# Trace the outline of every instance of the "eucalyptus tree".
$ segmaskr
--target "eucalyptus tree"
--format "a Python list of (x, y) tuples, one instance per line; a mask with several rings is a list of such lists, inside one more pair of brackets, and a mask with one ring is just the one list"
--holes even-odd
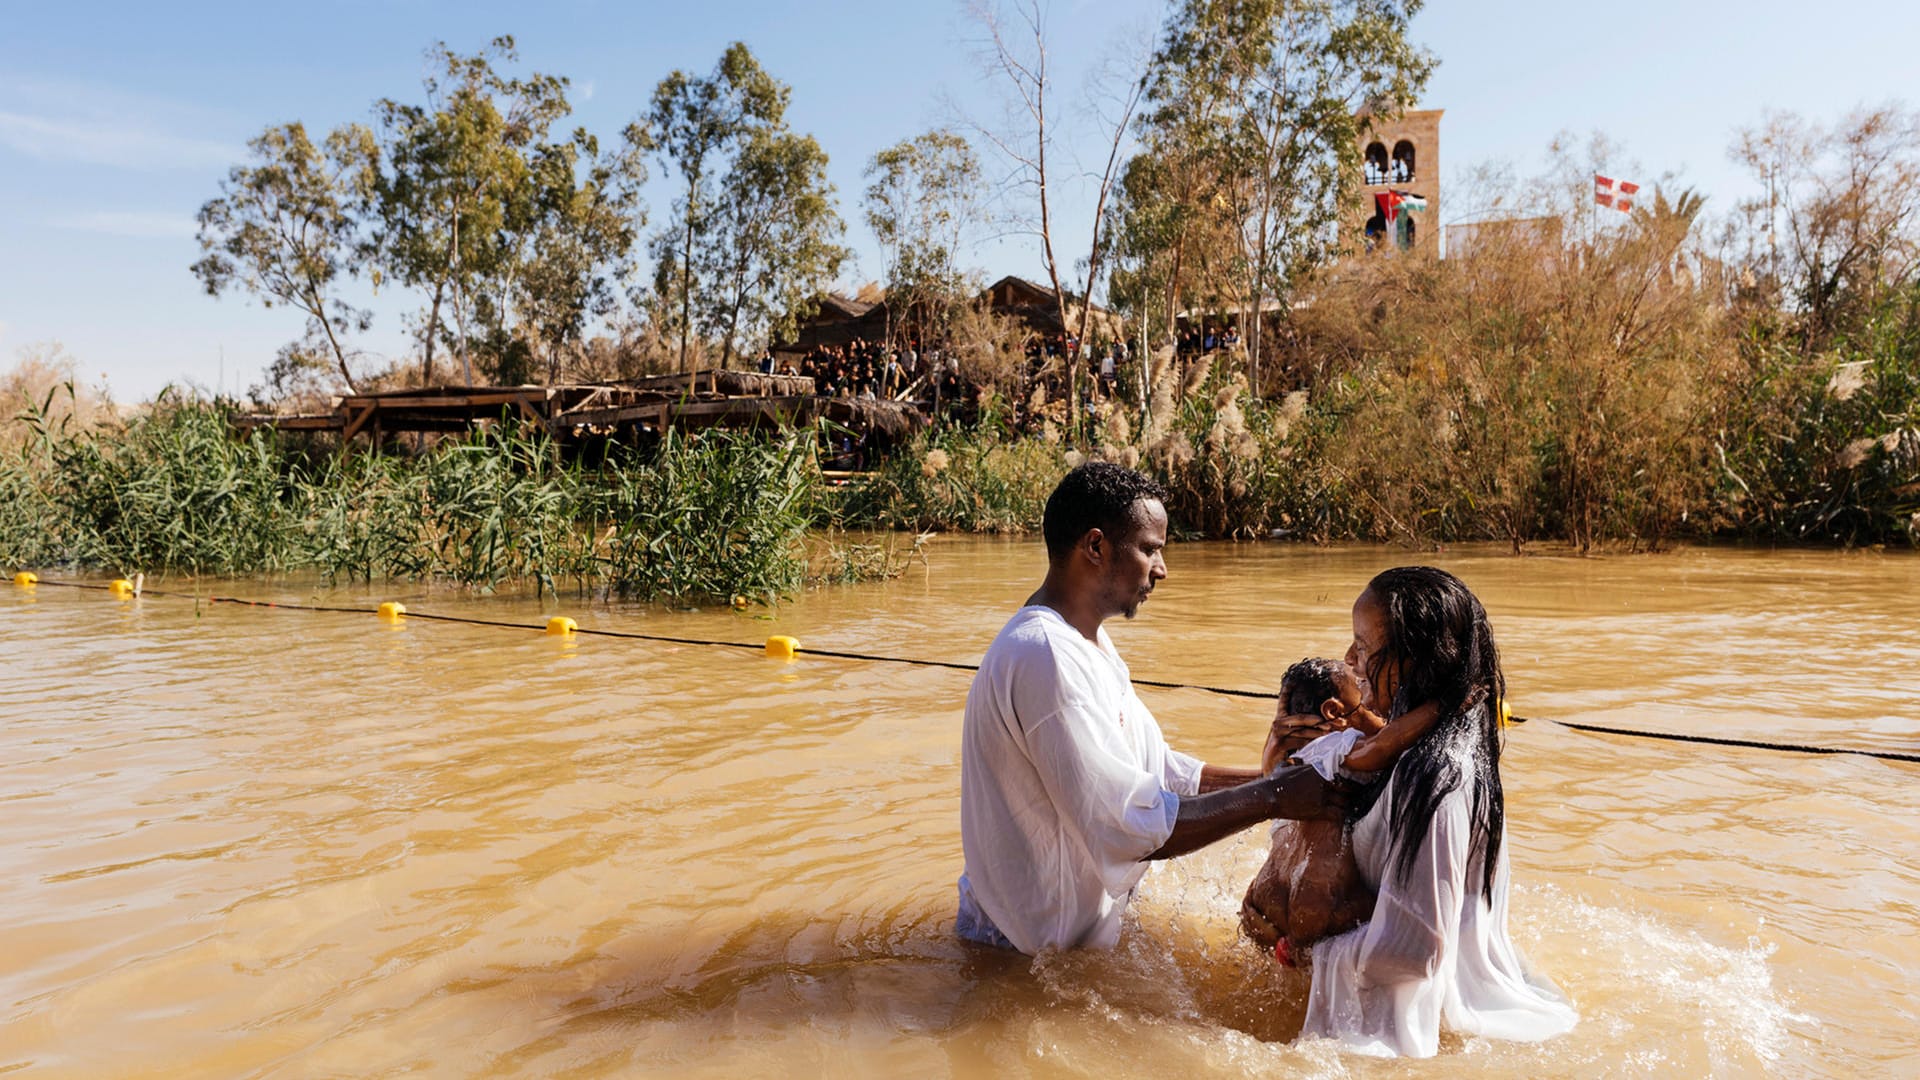
[[(386, 150), (375, 199), (378, 223), (372, 251), (389, 277), (427, 293), (427, 307), (420, 325), (423, 383), (432, 381), (436, 341), (450, 336), (466, 363), (466, 379), (473, 381), (466, 317), (480, 291), (478, 311), (494, 330), (505, 331), (509, 298), (515, 296), (533, 237), (555, 224), (546, 211), (574, 206), (573, 166), (582, 150), (591, 155), (596, 147), (583, 133), (556, 146), (547, 141), (553, 124), (569, 113), (566, 78), (536, 73), (523, 78), (504, 75), (495, 65), (517, 60), (513, 39), (502, 36), (474, 56), (458, 55), (441, 42), (430, 51), (431, 73), (423, 80), (424, 104), (383, 99), (376, 104)], [(453, 307), (453, 334), (447, 335), (443, 307)], [(618, 230), (608, 233), (609, 247), (620, 248)]]
[(693, 267), (702, 292), (696, 312), (704, 337), (719, 343), (722, 369), (731, 361), (741, 338), (788, 334), (812, 301), (835, 277), (848, 252), (836, 242), (845, 229), (832, 202), (833, 186), (826, 180), (827, 156), (814, 138), (774, 128), (751, 129), (721, 182), (726, 195), (709, 218), (708, 242), (694, 251)]
[(369, 197), (377, 152), (371, 132), (357, 124), (338, 128), (317, 146), (299, 121), (271, 127), (248, 143), (254, 163), (234, 166), (221, 185), (221, 195), (200, 207), (197, 236), (205, 255), (191, 267), (211, 296), (238, 288), (259, 297), (264, 306), (289, 305), (307, 314), (311, 336), (322, 337), (349, 390), (356, 388), (343, 335), (349, 329), (366, 330), (372, 317), (335, 294), (341, 279), (355, 277), (364, 267), (359, 209)]
[(864, 171), (869, 183), (863, 198), (864, 217), (886, 257), (885, 279), (890, 317), (897, 310), (904, 323), (932, 332), (946, 325), (954, 305), (962, 299), (966, 280), (958, 265), (958, 253), (971, 231), (985, 220), (980, 163), (967, 139), (950, 130), (937, 128), (877, 151)]
[(689, 369), (691, 336), (696, 322), (696, 290), (704, 297), (707, 290), (700, 273), (719, 262), (704, 250), (719, 229), (717, 183), (755, 131), (781, 128), (790, 89), (764, 71), (745, 45), (736, 41), (726, 49), (711, 74), (700, 76), (676, 69), (658, 84), (641, 127), (664, 170), (676, 174), (682, 191), (673, 206), (671, 221), (655, 235), (650, 246), (656, 263), (656, 293), (665, 303), (658, 314), (669, 316), (679, 337), (678, 363), (682, 371)]
[(515, 250), (498, 285), (515, 321), (546, 368), (548, 381), (558, 381), (565, 351), (578, 348), (590, 317), (610, 314), (618, 300), (614, 283), (629, 270), (628, 258), (646, 213), (639, 194), (647, 174), (639, 143), (628, 139), (612, 152), (602, 154), (597, 138), (578, 128), (566, 139), (534, 146), (529, 157), (530, 201), (512, 233)]
[(1262, 301), (1285, 298), (1298, 280), (1337, 253), (1342, 206), (1357, 184), (1360, 136), (1372, 115), (1397, 112), (1415, 104), (1436, 63), (1431, 54), (1407, 40), (1408, 25), (1422, 0), (1184, 0), (1165, 24), (1149, 87), (1142, 133), (1152, 152), (1168, 153), (1197, 169), (1188, 197), (1195, 215), (1225, 214), (1236, 242), (1240, 276), (1239, 299), (1257, 389)]
[(1157, 372), (1150, 370), (1149, 331), (1160, 326), (1171, 337), (1178, 308), (1178, 286), (1191, 206), (1171, 190), (1178, 165), (1152, 153), (1142, 152), (1129, 159), (1117, 184), (1102, 237), (1109, 274), (1107, 290), (1108, 305), (1136, 320), (1142, 339), (1137, 350), (1143, 413), (1148, 388)]

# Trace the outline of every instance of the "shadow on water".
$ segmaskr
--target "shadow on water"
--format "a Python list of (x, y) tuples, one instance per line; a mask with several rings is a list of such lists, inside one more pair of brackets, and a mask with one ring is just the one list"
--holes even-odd
[(485, 968), (449, 974), (433, 997), (510, 991), (541, 1015), (540, 1032), (494, 1063), (506, 1071), (546, 1072), (580, 1063), (583, 1048), (601, 1048), (627, 1065), (698, 1070), (722, 1062), (744, 1068), (759, 1048), (795, 1043), (860, 1047), (933, 1043), (957, 1075), (990, 1075), (1007, 1070), (1049, 1072), (1055, 1064), (1075, 1074), (1105, 1058), (1124, 1063), (1129, 1045), (1178, 1041), (1201, 1046), (1223, 1038), (1280, 1045), (1298, 1033), (1304, 1013), (1309, 975), (1276, 968), (1249, 944), (1185, 927), (1168, 939), (1162, 927), (1133, 922), (1114, 951), (1049, 953), (1034, 959), (952, 937), (952, 911), (919, 912), (895, 903), (862, 914), (775, 910), (740, 921), (718, 912), (685, 926), (613, 933), (586, 955), (571, 955), (547, 965)]

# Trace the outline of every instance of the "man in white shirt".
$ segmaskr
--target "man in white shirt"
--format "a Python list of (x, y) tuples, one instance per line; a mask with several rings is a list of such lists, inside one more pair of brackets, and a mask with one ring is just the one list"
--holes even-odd
[(967, 939), (1033, 954), (1044, 948), (1112, 947), (1126, 906), (1149, 860), (1179, 856), (1269, 818), (1337, 817), (1342, 810), (1326, 783), (1310, 768), (1295, 765), (1266, 778), (1258, 770), (1217, 767), (1168, 748), (1152, 714), (1133, 691), (1129, 672), (1101, 625), (1110, 615), (1131, 618), (1166, 572), (1162, 554), (1168, 532), (1163, 490), (1150, 478), (1112, 463), (1089, 463), (1073, 470), (1049, 496), (1043, 524), (1050, 559), (1046, 580), (991, 644), (969, 693), (963, 729), (961, 818), (965, 868), (959, 882), (958, 934)]

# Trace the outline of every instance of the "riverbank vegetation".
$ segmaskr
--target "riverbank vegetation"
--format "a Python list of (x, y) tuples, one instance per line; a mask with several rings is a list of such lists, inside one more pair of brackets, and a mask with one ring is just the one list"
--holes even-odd
[(1579, 549), (1656, 549), (1681, 539), (1851, 545), (1920, 543), (1920, 284), (1892, 291), (1809, 350), (1795, 321), (1767, 308), (1715, 302), (1697, 282), (1633, 287), (1669, 270), (1657, 236), (1622, 237), (1584, 252), (1584, 264), (1560, 263), (1525, 239), (1470, 261), (1382, 260), (1330, 276), (1294, 324), (1287, 363), (1314, 370), (1309, 388), (1251, 394), (1244, 354), (1224, 351), (1188, 361), (1164, 354), (1145, 411), (1117, 399), (1093, 404), (1082, 450), (1053, 425), (1011, 439), (990, 410), (978, 429), (942, 429), (917, 441), (846, 499), (842, 516), (855, 525), (925, 529), (1035, 529), (1047, 490), (1070, 465), (1089, 456), (1143, 468), (1167, 486), (1175, 532), (1187, 537), (1386, 541), (1418, 546), (1469, 540), (1498, 540), (1518, 552), (1535, 542), (1562, 541)]
[(750, 598), (762, 602), (793, 593), (810, 580), (857, 580), (897, 573), (903, 561), (892, 547), (814, 531), (827, 517), (812, 431), (759, 439), (712, 432), (695, 439), (671, 433), (650, 451), (616, 450), (600, 461), (566, 460), (544, 434), (508, 424), (443, 441), (423, 452), (337, 455), (328, 447), (257, 431), (238, 438), (229, 426), (226, 406), (165, 395), (127, 420), (75, 426), (57, 411), (34, 406), (13, 427), (25, 431), (0, 461), (0, 563), (202, 575), (314, 572), (338, 580), (433, 579), (485, 589), (514, 581), (642, 599)]
[[(1007, 428), (1063, 452), (1057, 467), (1089, 455), (1143, 467), (1167, 484), (1175, 528), (1189, 537), (1361, 539), (1422, 545), (1463, 540), (1653, 549), (1683, 538), (1851, 545), (1920, 542), (1920, 113), (1885, 105), (1822, 125), (1781, 114), (1740, 135), (1732, 154), (1778, 186), (1778, 202), (1743, 204), (1714, 219), (1701, 192), (1660, 186), (1627, 213), (1595, 206), (1593, 176), (1618, 169), (1606, 141), (1553, 148), (1549, 172), (1520, 182), (1489, 172), (1469, 177), (1480, 224), (1443, 259), (1423, 250), (1353, 252), (1272, 272), (1293, 302), (1247, 321), (1267, 326), (1264, 347), (1236, 335), (1225, 346), (1175, 350), (1173, 331), (1085, 401), (1084, 422), (1046, 394), (1059, 384), (1019, 369), (983, 388), (980, 431), (931, 437), (874, 485), (885, 498), (851, 506), (871, 523), (976, 528), (974, 504), (942, 496), (946, 463), (965, 460), (973, 472), (1027, 459)], [(1234, 162), (1163, 155), (1150, 163), (1155, 187), (1129, 190), (1116, 211), (1113, 295), (1137, 321), (1220, 325), (1254, 311), (1230, 235), (1239, 210), (1205, 193)], [(1037, 521), (1038, 503), (1011, 504), (997, 495), (994, 522)], [(1021, 482), (990, 485), (1001, 496), (1046, 487), (1023, 471)], [(1176, 166), (1194, 171), (1179, 184), (1165, 174)], [(1174, 315), (1196, 301), (1201, 316)]]

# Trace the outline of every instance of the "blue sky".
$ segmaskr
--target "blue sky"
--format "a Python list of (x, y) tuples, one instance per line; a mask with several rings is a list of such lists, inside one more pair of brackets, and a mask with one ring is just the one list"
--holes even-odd
[[(425, 48), (438, 39), (469, 52), (501, 32), (516, 36), (525, 68), (570, 76), (578, 122), (608, 138), (641, 109), (654, 84), (673, 67), (706, 71), (729, 41), (745, 40), (769, 70), (793, 87), (790, 123), (816, 136), (828, 152), (858, 262), (846, 284), (879, 276), (879, 257), (857, 215), (862, 166), (876, 149), (950, 119), (950, 102), (985, 117), (995, 109), (975, 69), (958, 3), (788, 3), (718, 0), (689, 4), (551, 2), (540, 5), (406, 0), (275, 7), (261, 4), (56, 4), (0, 0), (0, 368), (29, 342), (62, 341), (89, 382), (105, 379), (120, 400), (144, 399), (172, 380), (244, 389), (302, 325), (297, 313), (203, 293), (187, 268), (198, 255), (191, 218), (256, 132), (294, 118), (320, 129), (369, 117), (375, 98), (417, 96)], [(1414, 21), (1414, 36), (1442, 61), (1424, 103), (1448, 110), (1441, 130), (1450, 203), (1464, 206), (1455, 180), (1468, 165), (1501, 160), (1529, 173), (1557, 132), (1606, 132), (1647, 181), (1669, 172), (1710, 194), (1709, 210), (1725, 210), (1753, 188), (1724, 155), (1734, 129), (1781, 108), (1826, 121), (1859, 104), (1920, 95), (1908, 54), (1920, 35), (1920, 4), (1874, 0), (1822, 5), (1752, 2), (1546, 4), (1434, 0)], [(1147, 0), (1055, 1), (1050, 17), (1061, 109), (1080, 101), (1085, 71), (1121, 37), (1157, 26), (1165, 5)], [(1041, 276), (1036, 245), (1008, 238), (980, 246), (972, 261), (988, 273)], [(1083, 246), (1091, 201), (1074, 189), (1062, 193), (1063, 247)], [(365, 345), (379, 353), (404, 350), (399, 314), (387, 297)], [(665, 194), (653, 193), (654, 221), (664, 218)]]

